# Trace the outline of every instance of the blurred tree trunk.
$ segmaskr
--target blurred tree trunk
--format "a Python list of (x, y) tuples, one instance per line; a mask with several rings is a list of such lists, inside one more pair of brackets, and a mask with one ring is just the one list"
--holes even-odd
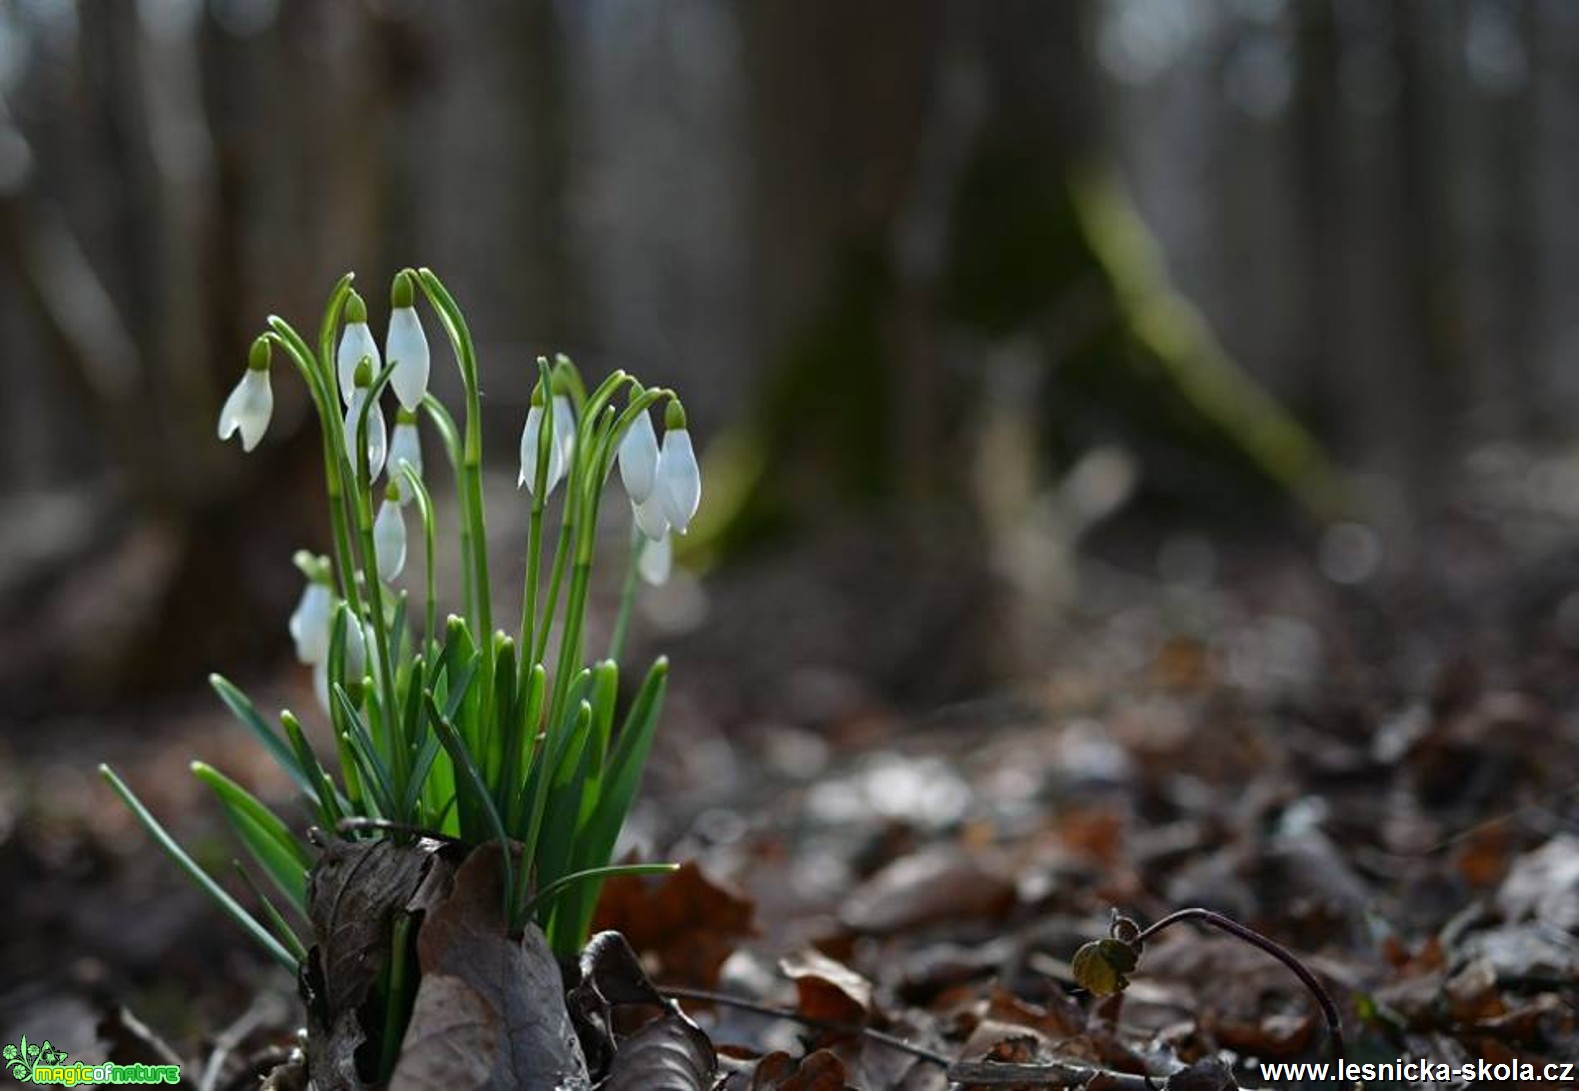
[(1296, 34), (1296, 66), (1292, 124), (1297, 211), (1297, 257), (1301, 263), (1303, 307), (1298, 383), (1300, 405), (1318, 431), (1352, 447), (1354, 436), (1345, 433), (1343, 416), (1344, 392), (1334, 380), (1339, 371), (1337, 336), (1344, 327), (1342, 250), (1347, 221), (1344, 186), (1339, 157), (1339, 131), (1343, 101), (1337, 79), (1340, 59), (1339, 35), (1332, 0), (1300, 0), (1294, 11)]
[(1391, 0), (1393, 54), (1399, 77), (1396, 123), (1401, 227), (1399, 234), (1404, 271), (1401, 321), (1408, 327), (1411, 351), (1403, 369), (1409, 394), (1397, 407), (1403, 446), (1406, 495), (1425, 506), (1442, 497), (1444, 473), (1457, 449), (1465, 391), (1464, 303), (1460, 295), (1451, 211), (1451, 177), (1442, 149), (1444, 114), (1437, 106), (1443, 93), (1444, 76), (1433, 64), (1433, 15), (1443, 14), (1418, 0)]
[[(937, 526), (973, 527), (972, 464), (990, 432), (1023, 434), (1018, 495), (989, 503), (1008, 523), (1035, 521), (1046, 502), (1054, 465), (1070, 466), (1088, 449), (1118, 437), (1138, 451), (1155, 494), (1215, 509), (1264, 512), (1263, 500), (1292, 497), (1331, 510), (1330, 471), (1303, 432), (1227, 360), (1193, 310), (1172, 291), (1148, 233), (1109, 171), (1100, 139), (1102, 93), (1089, 56), (1089, 3), (923, 4), (896, 23), (890, 4), (817, 2), (747, 7), (747, 69), (755, 78), (763, 351), (768, 379), (755, 418), (719, 443), (714, 492), (690, 548), (722, 554), (785, 532), (834, 527), (875, 514), (899, 530), (900, 564), (948, 576), (980, 614), (986, 557), (979, 529), (940, 542)], [(958, 625), (955, 640), (930, 648), (933, 656), (980, 672), (996, 646)], [(997, 401), (1000, 412), (984, 412), (987, 388), (1020, 392)]]
[[(1328, 468), (1297, 426), (1228, 362), (1191, 309), (1171, 291), (1146, 230), (1109, 173), (1098, 137), (1103, 97), (1089, 57), (1088, 3), (999, 5), (989, 12), (965, 3), (924, 5), (895, 28), (884, 3), (751, 6), (746, 30), (757, 112), (763, 323), (770, 377), (757, 421), (726, 445), (741, 472), (703, 530), (722, 548), (846, 508), (897, 499), (901, 511), (919, 498), (959, 500), (967, 479), (960, 447), (981, 377), (944, 351), (959, 335), (1001, 343), (1027, 337), (1042, 347), (1037, 396), (1046, 403), (1051, 453), (1063, 460), (1115, 433), (1144, 450), (1149, 484), (1165, 495), (1231, 507), (1282, 494), (1320, 505), (1333, 501)], [(964, 152), (950, 170), (929, 170), (928, 140), (958, 114), (949, 96), (985, 95), (991, 124), (965, 127)], [(907, 211), (933, 208), (938, 245), (932, 259), (913, 262)], [(751, 488), (752, 468), (773, 475), (788, 506), (770, 510), (769, 492)]]

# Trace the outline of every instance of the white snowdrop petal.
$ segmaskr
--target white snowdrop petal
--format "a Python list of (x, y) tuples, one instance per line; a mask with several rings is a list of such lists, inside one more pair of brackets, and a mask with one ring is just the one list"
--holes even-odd
[(430, 370), (430, 353), (428, 343), (415, 309), (411, 307), (400, 307), (392, 310), (385, 349), (385, 359), (395, 365), (390, 382), (402, 406), (412, 411), (418, 407), (427, 390)]
[[(369, 480), (376, 479), (383, 469), (387, 453), (387, 432), (381, 406), (375, 403), (369, 412), (367, 423), (367, 443), (369, 470)], [(362, 404), (367, 396), (367, 389), (358, 389), (354, 393), (347, 411), (345, 430), (347, 454), (353, 469), (358, 469), (359, 465), (355, 441)]]
[[(523, 431), (520, 448), (520, 468), (517, 487), (524, 486), (530, 491), (535, 491), (538, 452), (544, 416), (543, 406), (534, 405), (529, 410)], [(546, 469), (545, 492), (551, 494), (564, 472), (565, 461), (561, 447), (557, 440), (549, 444), (549, 461)]]
[(337, 376), (343, 400), (349, 406), (356, 392), (355, 373), (357, 366), (364, 357), (370, 358), (374, 376), (381, 370), (380, 356), (376, 340), (366, 322), (352, 322), (345, 325), (337, 350), (336, 361)]
[(422, 455), (418, 427), (414, 422), (397, 422), (390, 439), (387, 458), (387, 467), (389, 478), (397, 490), (400, 504), (408, 504), (414, 497), (414, 493), (400, 469), (402, 462), (409, 464), (417, 476), (421, 478), (423, 471)]
[(624, 487), (633, 502), (640, 503), (648, 499), (654, 488), (659, 458), (658, 440), (649, 414), (645, 411), (638, 415), (622, 439), (618, 454), (619, 470)]
[(312, 683), (315, 696), (321, 708), (326, 714), (330, 712), (330, 708), (327, 659), (313, 664), (312, 675)]
[(638, 572), (644, 581), (653, 586), (660, 586), (667, 582), (671, 572), (673, 552), (671, 535), (665, 534), (658, 539), (645, 542), (638, 560)]
[(296, 608), (289, 619), (288, 628), (294, 643), (298, 660), (304, 664), (317, 664), (327, 659), (329, 647), (331, 614), (333, 606), (333, 597), (330, 587), (314, 581), (308, 583)]
[(366, 636), (363, 623), (353, 614), (348, 611), (346, 616), (343, 655), (344, 674), (347, 681), (359, 681), (366, 675), (368, 662), (367, 652), (372, 643)]
[(554, 422), (554, 443), (560, 450), (562, 466), (568, 467), (574, 454), (576, 421), (569, 397), (561, 394), (556, 394), (553, 398)]
[(249, 368), (227, 398), (219, 417), (217, 433), (221, 440), (227, 440), (239, 431), (244, 452), (250, 452), (255, 448), (265, 433), (272, 415), (273, 401), (269, 371)]
[(379, 577), (386, 582), (394, 580), (404, 568), (407, 551), (407, 538), (402, 509), (398, 502), (386, 499), (381, 506), (373, 527), (373, 535), (376, 567)]
[(644, 535), (652, 541), (658, 541), (668, 534), (669, 524), (663, 510), (663, 505), (656, 489), (646, 500), (632, 506), (635, 523)]
[(688, 429), (677, 428), (667, 430), (664, 436), (657, 476), (658, 480), (656, 491), (661, 500), (665, 516), (677, 533), (685, 533), (699, 506), (701, 491), (699, 470)]

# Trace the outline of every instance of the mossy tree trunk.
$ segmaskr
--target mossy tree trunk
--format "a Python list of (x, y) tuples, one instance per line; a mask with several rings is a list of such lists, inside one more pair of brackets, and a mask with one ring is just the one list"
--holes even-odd
[(748, 68), (756, 80), (763, 311), (767, 378), (754, 417), (718, 445), (719, 481), (702, 543), (723, 554), (766, 536), (876, 509), (891, 516), (969, 500), (970, 456), (988, 360), (1012, 344), (1033, 357), (1039, 464), (1047, 477), (1093, 444), (1119, 441), (1139, 457), (1142, 485), (1151, 495), (1220, 514), (1264, 514), (1270, 505), (1332, 513), (1340, 504), (1334, 474), (1306, 432), (1226, 357), (1199, 316), (1171, 287), (1155, 245), (1117, 180), (1100, 140), (1102, 93), (1091, 58), (1091, 3), (923, 4), (896, 22), (888, 5), (814, 2), (758, 9), (748, 25)]

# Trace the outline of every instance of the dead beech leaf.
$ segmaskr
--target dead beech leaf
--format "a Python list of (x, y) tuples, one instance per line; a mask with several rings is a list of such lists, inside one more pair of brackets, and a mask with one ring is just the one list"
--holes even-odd
[[(600, 1091), (624, 1088), (704, 1089), (711, 1087), (719, 1062), (712, 1042), (675, 1002), (661, 995), (648, 979), (634, 950), (620, 932), (604, 931), (591, 938), (580, 958), (581, 980), (566, 997), (584, 1047), (599, 1071), (606, 1068), (609, 1074)], [(663, 1014), (627, 1037), (616, 1040), (614, 1009), (625, 1004), (660, 1008)]]
[(657, 959), (661, 981), (709, 989), (717, 984), (719, 968), (743, 939), (755, 934), (753, 901), (710, 879), (694, 862), (686, 862), (678, 870), (655, 881), (636, 876), (618, 876), (605, 882), (594, 923), (594, 931), (612, 930), (622, 933), (636, 951)]
[(1102, 939), (1084, 944), (1077, 951), (1071, 963), (1072, 972), (1077, 983), (1097, 997), (1105, 997), (1122, 991), (1128, 984), (1127, 974), (1133, 972), (1139, 962), (1134, 947), (1114, 939)]
[(457, 871), (450, 895), (429, 911), (416, 940), (422, 979), (406, 1036), (390, 1085), (390, 1091), (437, 1091), (455, 1088), (538, 1091), (578, 1091), (592, 1085), (565, 1003), (561, 972), (539, 929), (529, 923), (519, 944), (506, 936), (502, 910), (502, 866), (496, 845), (475, 849)]
[(797, 1064), (785, 1053), (776, 1053), (764, 1058), (752, 1083), (752, 1091), (855, 1091), (846, 1084), (847, 1072), (843, 1061), (834, 1053), (826, 1049), (813, 1052)]
[(872, 985), (867, 979), (848, 967), (814, 949), (808, 949), (780, 960), (780, 969), (795, 982), (798, 996), (797, 1010), (803, 1015), (812, 1019), (855, 1026), (865, 1026), (873, 1013)]
[(984, 868), (977, 854), (957, 845), (945, 844), (929, 847), (896, 860), (872, 875), (848, 896), (839, 917), (854, 931), (882, 936), (939, 921), (998, 916), (1014, 902), (1015, 886), (1006, 876)]
[(1310, 1048), (1316, 1037), (1317, 1018), (1313, 1013), (1304, 1015), (1279, 1014), (1267, 1016), (1255, 1021), (1243, 1022), (1233, 1021), (1211, 1022), (1210, 1032), (1220, 1045), (1247, 1056), (1276, 1061), (1297, 1057)]
[(361, 1088), (355, 1056), (366, 1035), (358, 1014), (385, 964), (390, 945), (390, 930), (395, 914), (403, 912), (436, 858), (430, 848), (399, 845), (384, 839), (360, 842), (334, 841), (323, 851), (309, 875), (308, 912), (316, 942), (302, 968), (300, 984), (307, 1007), (307, 1063), (314, 1084), (324, 1091)]
[(691, 1020), (673, 1011), (661, 1018), (651, 1021), (620, 1043), (606, 1080), (599, 1085), (599, 1091), (706, 1091), (713, 1086), (716, 1058), (711, 1042)]

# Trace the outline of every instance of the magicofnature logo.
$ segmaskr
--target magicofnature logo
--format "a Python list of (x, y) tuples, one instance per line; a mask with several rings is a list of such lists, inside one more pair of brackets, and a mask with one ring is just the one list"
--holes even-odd
[(24, 1035), (18, 1044), (7, 1044), (0, 1048), (0, 1058), (13, 1078), (23, 1083), (71, 1086), (101, 1085), (176, 1084), (180, 1082), (180, 1065), (117, 1064), (105, 1063), (90, 1065), (79, 1062), (67, 1064), (68, 1052), (53, 1047), (48, 1039), (38, 1043), (30, 1043)]

